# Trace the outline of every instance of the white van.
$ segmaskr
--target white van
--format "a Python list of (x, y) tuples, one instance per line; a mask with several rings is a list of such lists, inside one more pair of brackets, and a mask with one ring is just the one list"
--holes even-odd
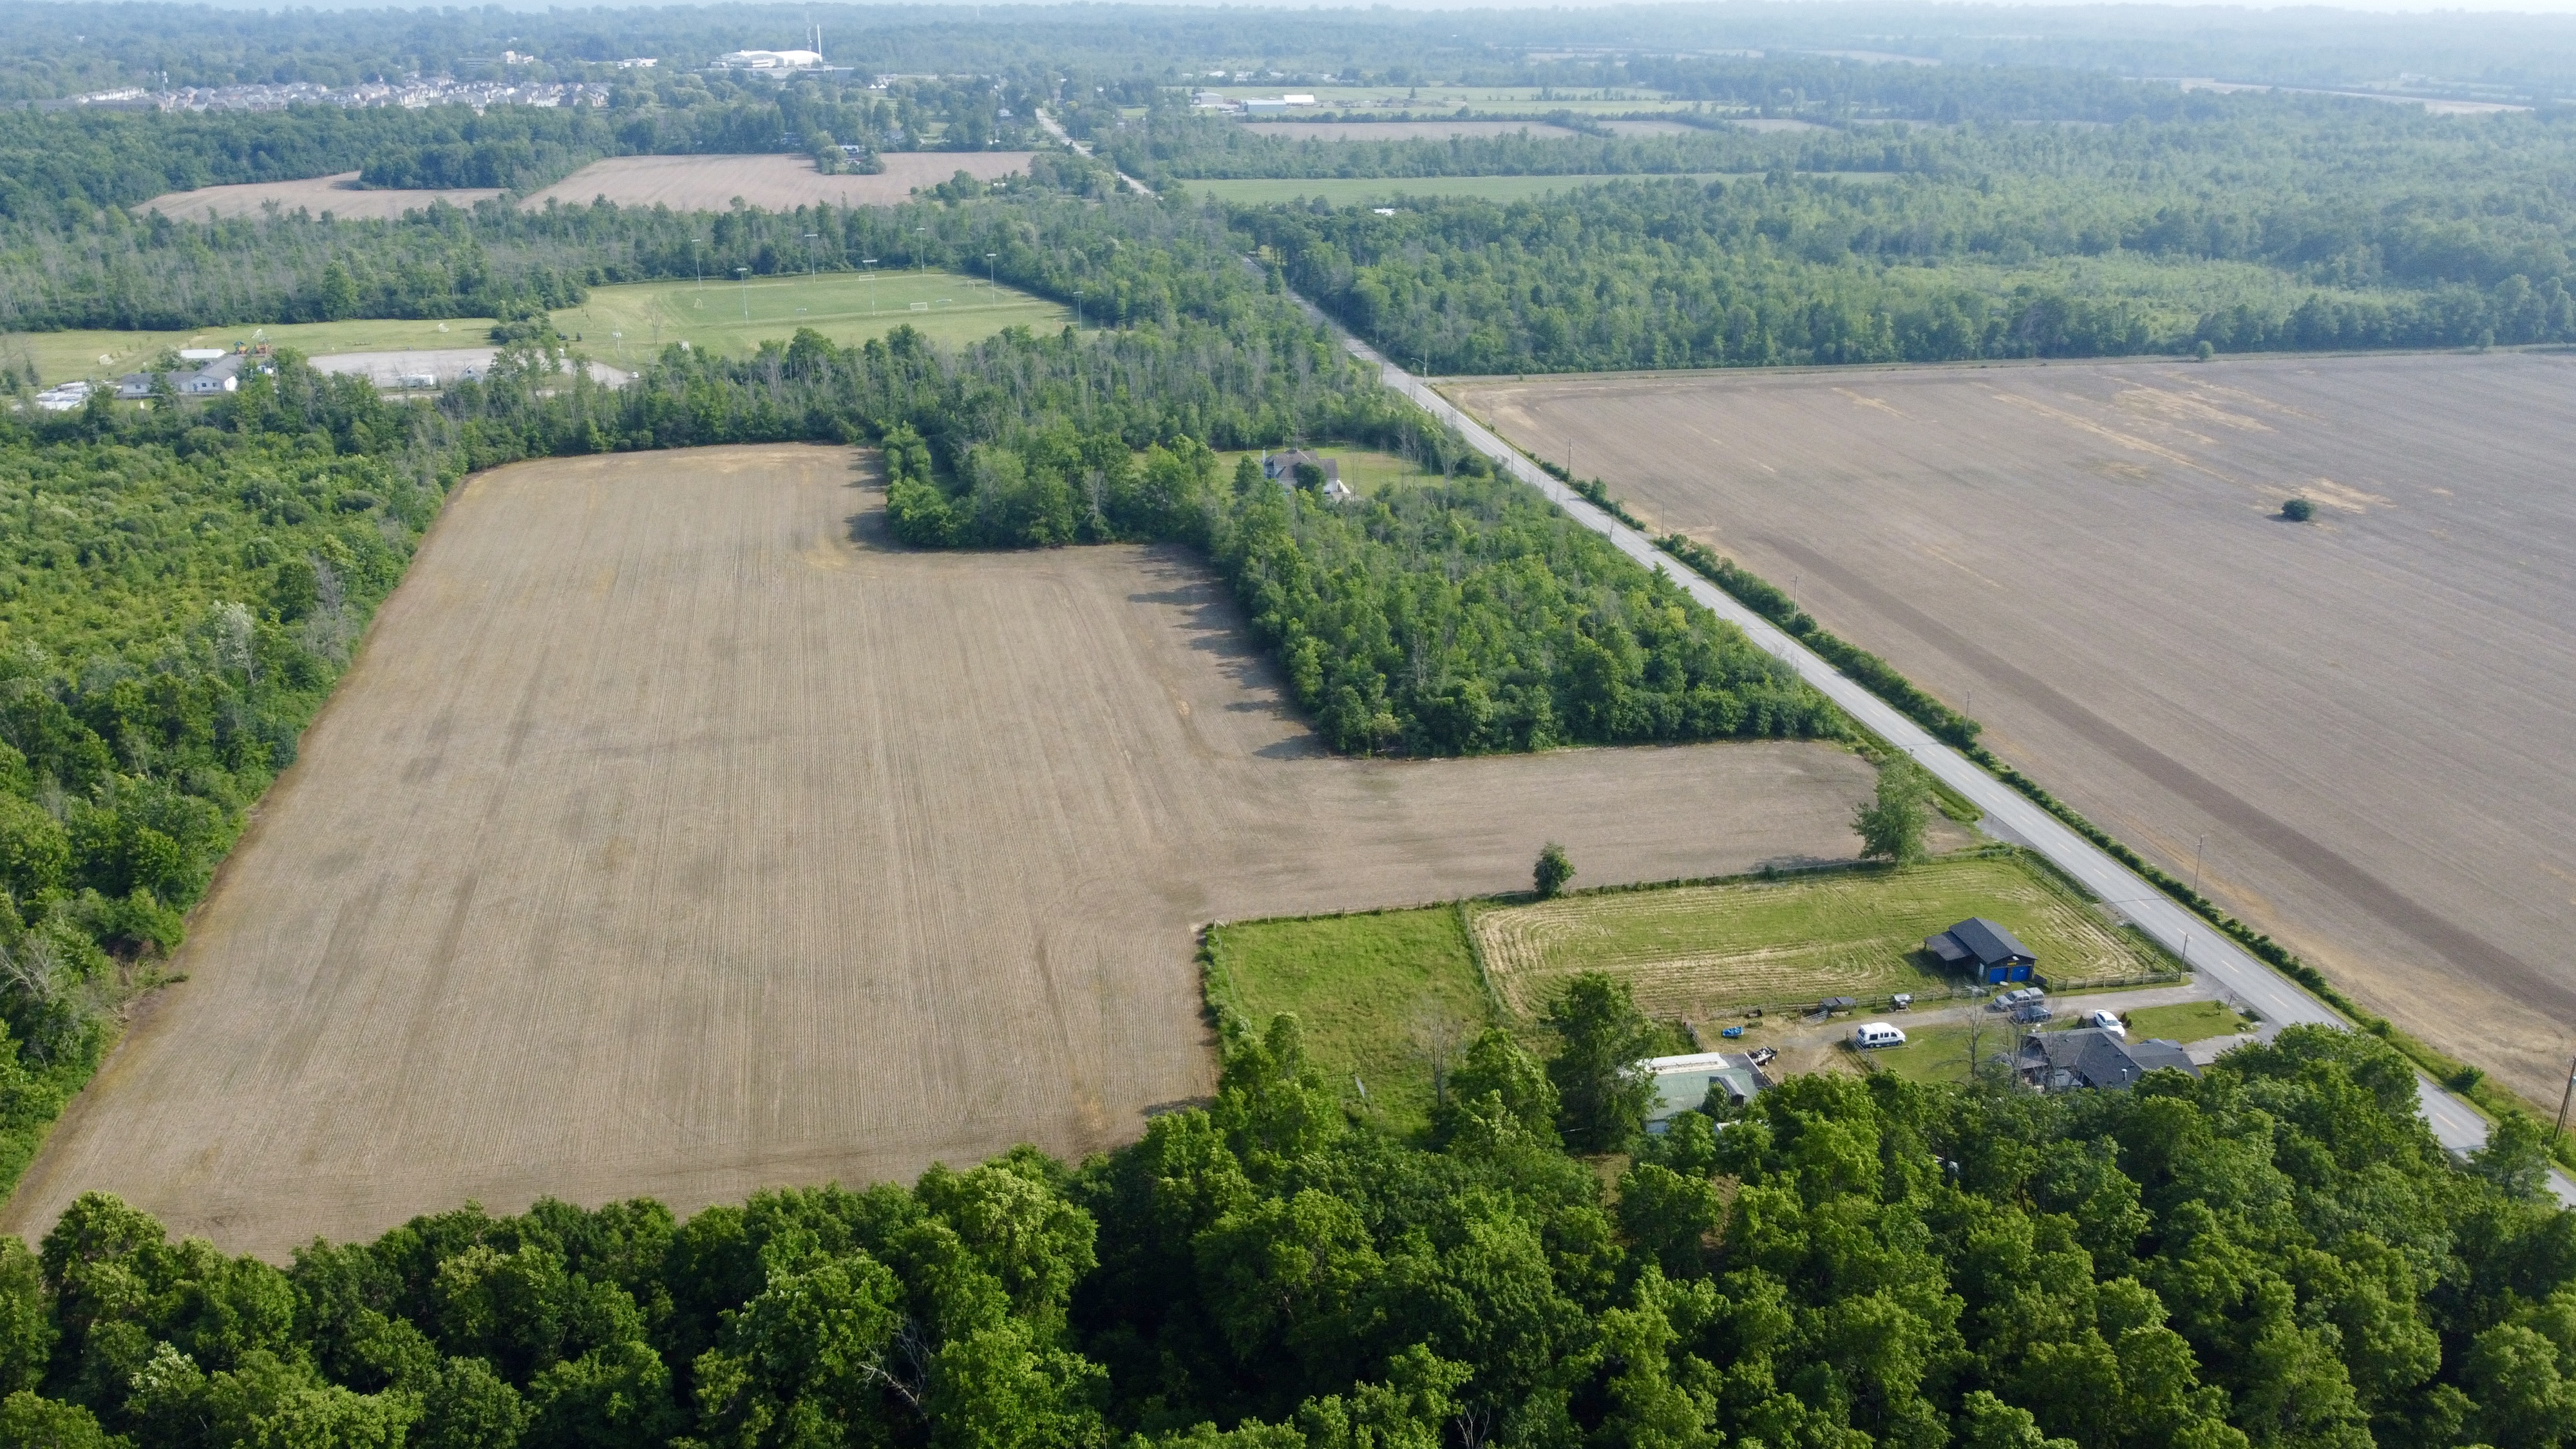
[(1865, 1049), (1905, 1045), (1906, 1036), (1902, 1030), (1886, 1022), (1871, 1022), (1858, 1025), (1854, 1030), (1853, 1041), (1856, 1048)]

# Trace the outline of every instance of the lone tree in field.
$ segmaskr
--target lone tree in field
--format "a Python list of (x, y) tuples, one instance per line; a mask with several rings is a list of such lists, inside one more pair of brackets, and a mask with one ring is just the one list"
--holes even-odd
[(1655, 1030), (1635, 1003), (1629, 985), (1600, 972), (1575, 975), (1548, 1003), (1543, 1021), (1558, 1038), (1559, 1048), (1547, 1065), (1547, 1076), (1557, 1092), (1559, 1122), (1567, 1147), (1582, 1154), (1620, 1151), (1640, 1133), (1654, 1094), (1653, 1078), (1641, 1066), (1657, 1045)]
[(2312, 520), (2314, 513), (2314, 504), (2304, 497), (2294, 497), (2284, 502), (2280, 511), (2280, 516), (2290, 521), (2305, 522)]
[(1562, 846), (1551, 842), (1544, 845), (1535, 863), (1533, 879), (1537, 894), (1543, 899), (1557, 897), (1574, 876), (1576, 871)]
[(1930, 776), (1909, 759), (1896, 758), (1881, 766), (1873, 799), (1856, 808), (1853, 824), (1863, 843), (1862, 856), (1906, 865), (1924, 859), (1927, 854), (1926, 841), (1931, 794)]

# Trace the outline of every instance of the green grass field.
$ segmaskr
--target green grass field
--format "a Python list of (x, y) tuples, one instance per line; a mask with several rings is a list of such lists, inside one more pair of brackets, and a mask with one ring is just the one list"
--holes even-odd
[(872, 278), (855, 272), (723, 280), (641, 283), (594, 288), (585, 304), (555, 312), (555, 324), (601, 362), (636, 366), (673, 340), (727, 355), (746, 355), (765, 340), (786, 338), (807, 326), (844, 346), (909, 324), (943, 345), (976, 341), (1015, 324), (1050, 332), (1075, 321), (1074, 310), (979, 278), (952, 273), (878, 270)]
[[(1015, 324), (1051, 331), (1075, 320), (1073, 310), (985, 280), (946, 272), (880, 272), (872, 279), (853, 273), (758, 278), (754, 280), (625, 284), (592, 289), (587, 303), (555, 312), (556, 325), (596, 360), (633, 369), (673, 340), (737, 356), (806, 325), (844, 345), (909, 324), (946, 346), (978, 340)], [(0, 356), (32, 358), (45, 383), (116, 376), (139, 369), (165, 348), (229, 347), (238, 342), (264, 341), (313, 355), (489, 346), (490, 318), (357, 320), (311, 324), (245, 325), (181, 331), (72, 331), (0, 335)]]
[(1882, 999), (1896, 991), (1942, 994), (1957, 983), (1934, 969), (1921, 941), (1969, 915), (1984, 915), (2012, 929), (2036, 954), (2053, 989), (2171, 972), (2175, 965), (2053, 873), (2017, 851), (1956, 854), (1902, 869), (1841, 870), (1662, 890), (1575, 895), (1547, 902), (1475, 910), (1470, 921), (1495, 988), (1509, 1009), (1526, 1015), (1568, 975), (1600, 969), (1626, 978), (1651, 1016), (1699, 1021), (1734, 1014), (1753, 1006), (1786, 1007), (1837, 995)]
[[(1368, 449), (1320, 446), (1311, 450), (1339, 463), (1341, 480), (1364, 498), (1399, 482), (1418, 482), (1436, 478), (1408, 460), (1395, 455)], [(1220, 477), (1230, 476), (1238, 458), (1249, 457), (1259, 460), (1260, 450), (1217, 452)]]
[(2201, 1001), (2138, 1009), (2124, 1014), (2131, 1040), (2158, 1038), (2190, 1043), (2251, 1028), (2233, 1008), (2218, 1001)]
[[(1183, 180), (1174, 184), (1191, 192), (1239, 204), (1264, 204), (1319, 199), (1336, 206), (1395, 200), (1408, 196), (1461, 197), (1510, 202), (1618, 180), (1685, 179), (1704, 181), (1737, 175), (1733, 173), (1692, 173), (1657, 177), (1630, 175), (1494, 176), (1367, 178)], [(1890, 172), (1801, 173), (1869, 181), (1883, 180)]]
[(0, 351), (11, 357), (32, 357), (45, 383), (115, 376), (140, 369), (164, 348), (222, 347), (261, 340), (314, 355), (344, 352), (436, 349), (487, 345), (491, 318), (445, 320), (357, 320), (312, 324), (248, 325), (180, 331), (75, 331), (7, 334), (0, 341)]
[(1432, 1102), (1430, 1060), (1424, 1043), (1442, 1035), (1460, 1042), (1491, 1018), (1456, 907), (1437, 907), (1340, 916), (1255, 921), (1213, 928), (1208, 991), (1214, 1003), (1260, 1026), (1280, 1012), (1299, 1016), (1310, 1055), (1341, 1094), (1356, 1099), (1353, 1077), (1365, 1083), (1371, 1105), (1398, 1131), (1426, 1127)]
[(2008, 1059), (2018, 1048), (2023, 1030), (2002, 1020), (1928, 1026), (1918, 1029), (1899, 1018), (1893, 1018), (1909, 1035), (1906, 1045), (1857, 1053), (1867, 1065), (1918, 1082), (1964, 1083), (1969, 1079), (1970, 1046), (1991, 1064), (1999, 1054)]

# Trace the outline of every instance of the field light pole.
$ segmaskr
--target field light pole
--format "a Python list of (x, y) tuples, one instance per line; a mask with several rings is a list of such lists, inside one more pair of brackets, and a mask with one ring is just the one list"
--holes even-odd
[(809, 279), (816, 275), (816, 266), (813, 247), (811, 243), (819, 238), (819, 233), (806, 233), (802, 236), (809, 244), (808, 248), (809, 258)]
[(988, 252), (986, 256), (988, 263), (988, 287), (997, 291), (997, 276), (996, 253)]
[(749, 268), (745, 266), (739, 266), (735, 269), (741, 278), (741, 297), (743, 320), (748, 323), (748, 302), (747, 297)]
[(1077, 332), (1082, 328), (1082, 314), (1081, 307), (1084, 291), (1078, 288), (1076, 292), (1077, 316)]
[(871, 307), (871, 315), (875, 315), (877, 311), (877, 305), (874, 298), (873, 279), (873, 267), (878, 259), (870, 258), (865, 258), (860, 261), (868, 282), (868, 290)]

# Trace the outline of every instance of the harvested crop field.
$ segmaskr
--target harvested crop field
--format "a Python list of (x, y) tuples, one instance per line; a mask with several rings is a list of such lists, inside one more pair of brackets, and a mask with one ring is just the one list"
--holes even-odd
[(1026, 169), (1030, 152), (883, 153), (884, 170), (876, 175), (820, 174), (809, 157), (778, 154), (616, 157), (592, 163), (559, 182), (525, 197), (520, 205), (539, 208), (549, 201), (585, 206), (600, 196), (619, 206), (648, 207), (662, 204), (676, 211), (725, 211), (736, 196), (750, 206), (781, 212), (805, 205), (892, 205), (906, 200), (913, 189), (949, 181), (959, 170), (986, 182)]
[(302, 208), (318, 216), (326, 211), (345, 219), (392, 219), (439, 201), (466, 208), (504, 193), (497, 189), (414, 190), (361, 188), (357, 171), (308, 179), (215, 186), (165, 194), (143, 204), (142, 210), (159, 212), (178, 220), (202, 222), (210, 211), (222, 218), (256, 214), (272, 200), (289, 212)]
[(1671, 878), (1850, 855), (1849, 813), (1873, 782), (1864, 761), (1823, 745), (1770, 742), (1393, 764), (1325, 756), (1204, 567), (1182, 552), (1122, 546), (979, 555), (908, 553), (877, 542), (881, 500), (853, 450), (781, 445), (559, 460), (502, 468), (464, 483), (193, 923), (179, 970), (55, 1131), (0, 1223), (33, 1238), (80, 1189), (103, 1188), (230, 1249), (277, 1254), (315, 1234), (352, 1238), (470, 1198), (510, 1211), (547, 1192), (585, 1203), (649, 1193), (685, 1210), (773, 1183), (904, 1178), (935, 1159), (963, 1164), (1025, 1139), (1068, 1154), (1133, 1138), (1148, 1109), (1207, 1093), (1213, 1070), (1193, 955), (1195, 922), (1443, 899), (1522, 886), (1541, 840), (1564, 841), (1592, 882)]
[(1319, 141), (1388, 141), (1509, 136), (1525, 132), (1534, 137), (1555, 138), (1575, 136), (1577, 131), (1540, 121), (1439, 120), (1431, 121), (1291, 122), (1245, 122), (1245, 129), (1255, 134)]
[[(2194, 874), (2222, 904), (2303, 953), (2369, 1006), (2553, 1106), (2576, 1031), (2576, 868), (2563, 859), (2576, 815), (2576, 590), (2576, 358), (2491, 354), (1826, 371), (1472, 383), (1454, 390), (1464, 403), (1540, 454), (1602, 476), (1655, 526), (1690, 533), (1786, 588), (1824, 623), (1986, 722), (1993, 748), (2179, 876)], [(2313, 500), (2317, 521), (2294, 525), (2275, 516), (2292, 494)]]
[(1754, 1006), (1778, 1008), (1838, 995), (1880, 998), (1892, 992), (1940, 993), (1954, 984), (1923, 954), (1922, 941), (1972, 914), (1999, 920), (2031, 948), (2054, 990), (2169, 972), (2171, 964), (2046, 868), (2011, 854), (1963, 854), (1900, 869), (1832, 872), (1663, 890), (1588, 894), (1472, 912), (1471, 926), (1495, 991), (1516, 1016), (1533, 1019), (1565, 978), (1583, 971), (1605, 971), (1630, 982), (1642, 1007), (1658, 1018), (1704, 1019)]

